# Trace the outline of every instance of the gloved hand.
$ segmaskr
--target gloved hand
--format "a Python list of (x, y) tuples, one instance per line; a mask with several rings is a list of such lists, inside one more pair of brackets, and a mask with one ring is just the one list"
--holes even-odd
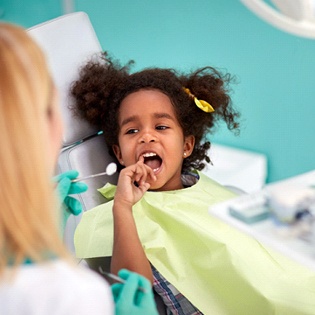
[[(116, 283), (111, 286), (114, 299), (115, 303), (115, 315), (158, 315), (158, 311), (157, 311), (150, 282), (144, 277), (136, 273), (129, 271), (125, 269), (121, 269), (118, 273), (119, 276), (126, 281), (124, 284), (120, 283)], [(139, 291), (139, 287), (143, 288), (145, 292)]]
[(86, 184), (79, 182), (72, 182), (72, 180), (78, 177), (79, 173), (75, 170), (71, 170), (60, 174), (54, 177), (54, 181), (57, 182), (57, 190), (61, 204), (61, 207), (63, 211), (63, 227), (64, 227), (68, 218), (70, 214), (79, 215), (82, 211), (82, 206), (80, 202), (76, 199), (68, 195), (71, 194), (77, 194), (85, 192), (89, 188)]

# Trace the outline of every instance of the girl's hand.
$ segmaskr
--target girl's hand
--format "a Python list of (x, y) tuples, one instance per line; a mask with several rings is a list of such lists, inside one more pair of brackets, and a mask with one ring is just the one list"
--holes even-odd
[(129, 166), (121, 170), (120, 173), (114, 200), (115, 203), (124, 204), (131, 207), (142, 198), (143, 194), (150, 188), (150, 184), (148, 183), (148, 179), (155, 181), (156, 177), (152, 169), (144, 164), (144, 159), (142, 156), (139, 161), (135, 164)]

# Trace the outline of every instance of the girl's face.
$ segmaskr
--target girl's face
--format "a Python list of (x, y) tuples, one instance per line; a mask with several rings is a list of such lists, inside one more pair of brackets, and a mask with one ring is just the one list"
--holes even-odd
[(184, 137), (182, 129), (176, 117), (173, 106), (168, 96), (157, 90), (141, 90), (128, 95), (122, 102), (119, 114), (119, 126), (118, 145), (114, 145), (113, 149), (119, 162), (124, 166), (128, 166), (136, 163), (142, 155), (144, 158), (144, 163), (153, 169), (157, 179), (154, 183), (149, 181), (151, 185), (150, 190), (162, 191), (179, 189), (183, 187), (181, 180), (181, 173), (183, 158), (188, 157), (192, 152), (194, 145), (194, 136)]

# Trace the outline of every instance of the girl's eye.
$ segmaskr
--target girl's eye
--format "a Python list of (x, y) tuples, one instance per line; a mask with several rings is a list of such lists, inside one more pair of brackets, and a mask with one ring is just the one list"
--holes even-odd
[(127, 130), (126, 134), (132, 134), (138, 132), (138, 129), (131, 129)]
[(162, 125), (158, 126), (155, 128), (158, 130), (165, 130), (169, 128), (169, 127)]

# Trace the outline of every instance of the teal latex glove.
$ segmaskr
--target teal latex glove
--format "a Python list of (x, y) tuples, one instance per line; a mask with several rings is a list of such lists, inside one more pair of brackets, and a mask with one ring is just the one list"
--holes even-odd
[[(116, 283), (111, 286), (112, 291), (115, 303), (115, 315), (158, 315), (150, 282), (144, 277), (136, 273), (123, 269), (118, 272), (119, 276), (126, 281), (124, 284), (120, 283)], [(137, 289), (141, 287), (146, 291), (144, 292)]]
[(63, 227), (64, 227), (68, 218), (71, 214), (75, 215), (79, 215), (82, 211), (82, 206), (80, 201), (68, 195), (77, 194), (85, 192), (88, 188), (88, 186), (81, 182), (72, 182), (72, 180), (78, 177), (79, 173), (75, 170), (70, 170), (54, 177), (54, 181), (57, 182), (57, 190), (63, 211)]

